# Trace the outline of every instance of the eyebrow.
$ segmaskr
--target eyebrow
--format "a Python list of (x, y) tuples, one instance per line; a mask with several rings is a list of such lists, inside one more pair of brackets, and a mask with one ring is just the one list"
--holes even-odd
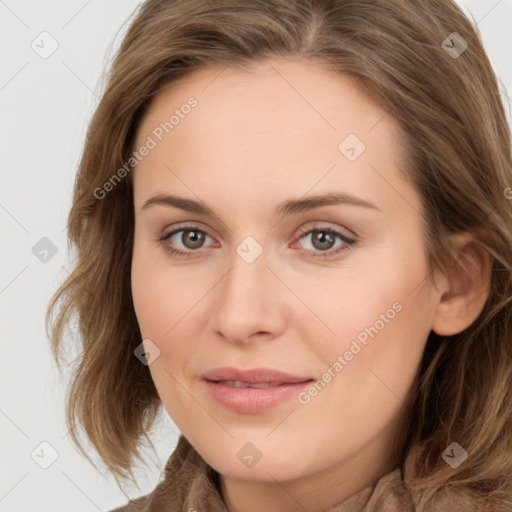
[[(329, 194), (310, 196), (304, 199), (289, 199), (278, 205), (274, 212), (278, 216), (284, 216), (307, 211), (324, 206), (337, 205), (349, 205), (373, 209), (381, 212), (383, 211), (374, 204), (361, 198), (345, 193), (329, 193)], [(168, 206), (178, 208), (185, 211), (203, 215), (214, 216), (216, 213), (203, 202), (181, 197), (175, 195), (159, 194), (146, 200), (141, 209), (143, 210), (155, 205)]]

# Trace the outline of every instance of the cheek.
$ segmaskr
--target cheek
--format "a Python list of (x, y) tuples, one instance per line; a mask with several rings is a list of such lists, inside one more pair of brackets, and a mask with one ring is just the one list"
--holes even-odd
[[(154, 251), (139, 249), (135, 245), (133, 254), (131, 280), (134, 308), (143, 339), (150, 339), (160, 350), (159, 356), (149, 367), (154, 382), (165, 404), (173, 402), (173, 397), (179, 389), (179, 384), (171, 377), (173, 376), (181, 382), (192, 373), (189, 369), (190, 364), (200, 352), (200, 338), (197, 334), (206, 328), (204, 323), (209, 316), (201, 313), (207, 303), (203, 297), (207, 290), (214, 285), (214, 281), (209, 284), (183, 267), (174, 267)], [(174, 394), (169, 391), (174, 388)]]
[(172, 272), (168, 265), (164, 266), (154, 261), (151, 263), (151, 255), (146, 255), (141, 251), (134, 250), (131, 278), (134, 308), (143, 339), (150, 339), (160, 350), (159, 356), (149, 365), (150, 373), (164, 407), (177, 425), (182, 429), (186, 424), (186, 419), (198, 413), (191, 408), (193, 403), (187, 398), (178, 382), (184, 382), (184, 376), (193, 346), (194, 336), (186, 331), (192, 328), (188, 315), (199, 297), (193, 286), (187, 286), (186, 280), (180, 277), (179, 269)]
[[(420, 289), (410, 293), (417, 281), (411, 286), (417, 275), (422, 275), (421, 268), (406, 267), (398, 266), (376, 275), (367, 272), (363, 278), (352, 283), (346, 282), (344, 293), (318, 294), (308, 298), (317, 300), (315, 307), (324, 314), (321, 318), (335, 331), (336, 336), (328, 333), (319, 339), (312, 336), (308, 337), (309, 353), (317, 355), (323, 363), (316, 368), (320, 371), (315, 386), (311, 386), (301, 398), (304, 409), (298, 409), (296, 416), (304, 427), (314, 433), (315, 450), (320, 453), (325, 450), (325, 439), (331, 439), (334, 444), (341, 447), (348, 438), (364, 445), (369, 443), (378, 433), (394, 423), (402, 412), (423, 354), (425, 341), (429, 331), (428, 322), (429, 308), (425, 306), (425, 293)], [(317, 417), (337, 417), (340, 421), (318, 425)], [(336, 458), (339, 454), (325, 452), (325, 458)]]
[[(338, 382), (331, 389), (339, 389), (347, 399), (366, 393), (369, 400), (374, 403), (376, 396), (388, 395), (395, 401), (392, 390), (402, 397), (407, 392), (422, 357), (426, 340), (430, 331), (433, 312), (427, 286), (428, 268), (422, 256), (420, 243), (411, 258), (412, 247), (399, 247), (398, 243), (380, 254), (379, 261), (387, 264), (369, 265), (345, 271), (338, 281), (334, 278), (329, 282), (317, 281), (316, 287), (304, 286), (300, 291), (304, 300), (323, 321), (310, 328), (310, 334), (307, 338), (310, 345), (309, 349), (317, 354), (323, 363), (326, 372), (330, 370), (339, 378), (331, 379)], [(373, 393), (362, 391), (362, 384)], [(327, 381), (330, 376), (324, 374)]]
[(200, 297), (194, 279), (187, 276), (187, 272), (178, 267), (174, 268), (165, 260), (165, 254), (162, 255), (163, 249), (152, 250), (141, 247), (136, 243), (134, 247), (131, 276), (131, 282), (134, 307), (143, 337), (164, 341), (171, 338), (175, 330), (186, 324), (186, 316), (198, 301)]
[[(395, 268), (389, 266), (383, 271), (378, 264), (374, 272), (370, 267), (340, 272), (338, 279), (334, 272), (324, 278), (317, 276), (296, 281), (295, 292), (308, 307), (309, 311), (304, 311), (304, 318), (310, 318), (310, 339), (315, 342), (315, 350), (323, 349), (327, 353), (348, 350), (352, 341), (357, 339), (363, 347), (372, 339), (383, 338), (382, 334), (397, 329), (397, 335), (403, 327), (416, 322), (418, 316), (423, 316), (426, 312), (417, 306), (418, 297), (410, 293), (416, 283), (424, 276), (421, 268), (401, 266), (397, 264)], [(300, 315), (295, 317), (295, 321), (306, 325)], [(322, 338), (322, 343), (314, 341)], [(298, 310), (304, 310), (298, 305)]]

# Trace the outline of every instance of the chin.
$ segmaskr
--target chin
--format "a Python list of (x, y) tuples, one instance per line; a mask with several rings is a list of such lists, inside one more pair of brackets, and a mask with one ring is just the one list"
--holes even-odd
[(222, 475), (237, 479), (264, 482), (286, 481), (295, 479), (303, 476), (305, 461), (303, 453), (298, 453), (298, 449), (291, 447), (287, 449), (280, 448), (279, 451), (262, 446), (263, 442), (258, 443), (261, 449), (256, 448), (256, 444), (242, 442), (238, 443), (234, 441), (225, 446), (218, 445), (218, 449), (214, 451), (210, 449), (201, 454), (208, 464)]

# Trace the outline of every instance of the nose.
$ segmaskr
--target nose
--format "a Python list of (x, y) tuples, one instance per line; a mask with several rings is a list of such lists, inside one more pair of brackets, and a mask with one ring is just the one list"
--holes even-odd
[(233, 343), (244, 344), (260, 339), (270, 340), (279, 336), (285, 328), (286, 322), (286, 314), (283, 301), (286, 289), (272, 271), (267, 267), (268, 259), (265, 251), (253, 262), (246, 261), (234, 250), (232, 255), (230, 270), (216, 287), (216, 292), (213, 296), (214, 304), (211, 321), (216, 334)]

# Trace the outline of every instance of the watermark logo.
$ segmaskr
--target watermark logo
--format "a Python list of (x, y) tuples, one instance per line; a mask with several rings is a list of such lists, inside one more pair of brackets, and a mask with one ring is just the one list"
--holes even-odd
[(46, 263), (52, 259), (58, 251), (57, 247), (48, 237), (42, 237), (32, 248), (32, 252), (42, 263)]
[(456, 32), (452, 32), (442, 43), (442, 47), (448, 54), (448, 55), (454, 59), (456, 59), (468, 48), (468, 44), (466, 40)]
[(31, 47), (39, 56), (41, 58), (45, 60), (47, 59), (58, 49), (59, 45), (56, 39), (50, 34), (46, 31), (42, 31), (31, 43)]
[(154, 362), (160, 355), (160, 350), (158, 347), (151, 339), (147, 338), (134, 350), (134, 354), (144, 365), (148, 366)]
[(249, 264), (253, 262), (262, 254), (263, 250), (261, 246), (252, 236), (248, 236), (237, 246), (236, 250), (237, 254)]
[(239, 459), (246, 467), (251, 468), (262, 458), (262, 453), (252, 442), (248, 442), (237, 452), (237, 456)]
[(338, 146), (338, 150), (351, 162), (355, 161), (365, 150), (366, 148), (365, 144), (362, 141), (356, 134), (350, 133)]
[(31, 453), (31, 458), (43, 469), (47, 469), (60, 457), (57, 451), (48, 441), (42, 441)]
[(441, 456), (451, 467), (455, 469), (461, 465), (468, 457), (468, 453), (456, 442), (453, 442), (442, 452)]

